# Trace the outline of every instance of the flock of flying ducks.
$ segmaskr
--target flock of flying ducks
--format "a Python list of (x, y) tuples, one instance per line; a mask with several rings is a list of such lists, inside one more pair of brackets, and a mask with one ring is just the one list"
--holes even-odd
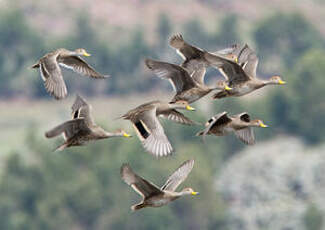
[[(257, 79), (256, 72), (258, 60), (255, 52), (246, 44), (242, 46), (235, 44), (230, 47), (214, 52), (209, 52), (191, 45), (185, 41), (181, 34), (170, 37), (169, 43), (184, 60), (180, 65), (149, 59), (145, 59), (146, 66), (160, 78), (169, 80), (176, 93), (170, 102), (154, 101), (143, 104), (129, 111), (120, 117), (131, 122), (145, 150), (157, 157), (168, 156), (174, 151), (158, 118), (163, 117), (174, 122), (186, 125), (194, 125), (198, 124), (177, 110), (196, 110), (189, 105), (213, 91), (218, 91), (213, 95), (213, 99), (219, 99), (227, 97), (237, 97), (242, 96), (267, 85), (281, 85), (286, 83), (278, 76), (273, 76), (268, 80)], [(90, 56), (85, 49), (78, 49), (71, 51), (62, 48), (49, 53), (42, 57), (32, 68), (38, 68), (47, 91), (58, 100), (65, 98), (67, 94), (67, 90), (60, 67), (68, 68), (82, 75), (97, 79), (104, 79), (110, 77), (99, 73), (79, 56)], [(194, 160), (187, 160), (167, 179), (165, 184), (160, 188), (152, 183), (137, 175), (128, 164), (123, 164), (121, 168), (121, 175), (123, 180), (143, 197), (141, 203), (131, 206), (132, 211), (147, 207), (159, 207), (184, 195), (198, 195), (192, 188), (186, 188), (179, 192), (174, 191), (185, 180), (192, 169), (194, 164)], [(121, 129), (109, 133), (95, 123), (91, 113), (92, 107), (78, 94), (72, 107), (72, 119), (57, 126), (45, 133), (46, 138), (52, 138), (62, 134), (65, 142), (55, 149), (61, 151), (68, 147), (84, 145), (90, 141), (114, 137), (132, 137)], [(208, 135), (225, 136), (231, 133), (235, 134), (237, 138), (246, 144), (251, 145), (255, 143), (254, 133), (251, 127), (268, 127), (260, 120), (251, 120), (250, 115), (246, 112), (231, 116), (226, 112), (221, 112), (209, 119), (205, 125), (205, 129), (196, 134), (204, 137)], [(217, 68), (226, 79), (222, 81), (218, 81), (214, 87), (207, 86), (204, 82), (207, 67)]]

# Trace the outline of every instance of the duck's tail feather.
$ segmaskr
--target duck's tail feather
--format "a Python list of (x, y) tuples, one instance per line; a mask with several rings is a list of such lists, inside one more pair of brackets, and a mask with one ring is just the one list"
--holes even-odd
[(145, 205), (143, 203), (139, 203), (141, 204), (138, 204), (131, 206), (131, 210), (134, 211), (144, 208), (145, 208)]

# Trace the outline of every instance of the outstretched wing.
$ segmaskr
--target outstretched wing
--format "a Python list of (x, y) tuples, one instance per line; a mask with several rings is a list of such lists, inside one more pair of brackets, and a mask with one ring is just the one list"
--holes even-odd
[(204, 140), (205, 137), (209, 132), (212, 128), (227, 124), (227, 123), (231, 122), (231, 120), (228, 116), (226, 111), (217, 114), (208, 120), (205, 126), (207, 127), (202, 131), (197, 134), (197, 135), (201, 136), (202, 135)]
[[(250, 127), (248, 127), (243, 129), (237, 130), (235, 132), (236, 137), (246, 144), (251, 145), (255, 144), (255, 137), (253, 129)], [(245, 112), (237, 115), (240, 119), (240, 120), (245, 122), (249, 122), (251, 121), (250, 117), (248, 113)]]
[(258, 62), (258, 58), (255, 52), (246, 44), (245, 45), (241, 50), (238, 56), (238, 61), (247, 75), (252, 78), (254, 78), (256, 77), (256, 73)]
[(237, 130), (235, 132), (236, 137), (242, 141), (244, 143), (250, 145), (254, 145), (255, 143), (255, 137), (253, 129), (250, 127), (248, 127), (243, 129)]
[(129, 185), (139, 194), (144, 198), (147, 198), (156, 195), (162, 194), (163, 192), (155, 185), (134, 173), (129, 164), (124, 163), (121, 167), (120, 171), (122, 179)]
[(134, 127), (139, 138), (142, 143), (143, 147), (150, 153), (158, 157), (166, 156), (172, 153), (173, 149), (156, 115), (156, 108), (143, 112), (137, 115), (137, 118), (132, 121)]
[(240, 45), (236, 43), (236, 44), (231, 45), (231, 46), (217, 51), (212, 53), (226, 58), (233, 61), (237, 58), (238, 61), (238, 56), (240, 51), (241, 51)]
[(88, 64), (81, 58), (77, 56), (66, 56), (59, 59), (59, 64), (64, 67), (70, 69), (74, 70), (73, 71), (82, 75), (88, 76), (92, 78), (100, 79), (109, 77), (109, 75), (105, 75), (101, 74), (94, 70), (95, 69)]
[(187, 117), (183, 114), (174, 109), (172, 109), (167, 112), (163, 113), (162, 116), (167, 119), (181, 124), (188, 125), (194, 125), (198, 124)]
[(176, 49), (176, 51), (182, 58), (186, 60), (190, 59), (194, 59), (199, 57), (204, 54), (202, 53), (205, 52), (201, 49), (191, 45), (184, 41), (184, 40), (181, 34), (176, 34), (171, 37), (169, 41), (170, 46)]
[(61, 70), (57, 62), (56, 61), (55, 56), (51, 55), (49, 56), (44, 58), (40, 61), (39, 66), (40, 71), (42, 79), (43, 79), (46, 90), (57, 99), (62, 99), (66, 97), (67, 95), (67, 89), (64, 81), (63, 78)]
[(187, 160), (168, 178), (166, 182), (161, 188), (161, 190), (175, 191), (178, 186), (185, 180), (193, 168), (194, 164), (194, 160)]
[(70, 138), (82, 130), (83, 131), (87, 132), (87, 131), (91, 132), (90, 131), (85, 123), (84, 119), (82, 118), (76, 118), (78, 119), (70, 120), (59, 125), (45, 133), (45, 136), (48, 138), (52, 138), (61, 134), (62, 134), (65, 140), (69, 139)]
[(172, 84), (174, 89), (177, 93), (190, 89), (196, 86), (196, 84), (192, 77), (191, 77), (185, 69), (180, 66), (169, 63), (157, 61), (150, 59), (146, 59), (145, 62), (148, 68), (154, 72), (157, 76), (171, 81)]
[(91, 105), (86, 102), (86, 100), (79, 95), (77, 95), (74, 103), (71, 108), (72, 110), (72, 117), (73, 119), (80, 118), (84, 118), (86, 123), (89, 125), (95, 124), (92, 116), (91, 113), (92, 108)]
[(223, 57), (209, 53), (207, 53), (209, 52), (205, 53), (205, 57), (210, 64), (218, 68), (220, 72), (224, 75), (229, 82), (229, 86), (231, 87), (232, 85), (236, 84), (250, 80), (249, 76), (245, 73), (241, 66), (234, 62)]

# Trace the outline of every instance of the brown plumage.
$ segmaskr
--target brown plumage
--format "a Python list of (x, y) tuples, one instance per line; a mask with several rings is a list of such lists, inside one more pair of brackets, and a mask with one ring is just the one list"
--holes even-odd
[(169, 80), (173, 87), (176, 92), (176, 94), (170, 102), (175, 102), (181, 100), (189, 102), (187, 103), (192, 103), (201, 98), (209, 93), (213, 90), (218, 89), (224, 89), (228, 86), (223, 82), (220, 81), (215, 87), (208, 87), (202, 82), (195, 81), (183, 67), (174, 64), (163, 62), (158, 61), (150, 59), (146, 59), (145, 62), (147, 67), (155, 73), (159, 77)]
[(223, 112), (216, 115), (207, 121), (206, 126), (204, 130), (197, 133), (197, 136), (203, 136), (203, 139), (207, 135), (225, 136), (231, 134), (229, 133), (234, 133), (237, 137), (239, 139), (246, 144), (251, 145), (255, 144), (255, 138), (254, 133), (251, 127), (268, 127), (260, 120), (251, 120), (249, 115), (246, 112), (232, 116), (228, 116), (227, 112)]
[(239, 96), (245, 95), (255, 90), (263, 87), (267, 85), (282, 85), (286, 83), (278, 76), (274, 76), (267, 80), (263, 80), (256, 77), (256, 71), (258, 63), (258, 59), (254, 51), (249, 48), (248, 45), (245, 45), (239, 54), (238, 59), (238, 63), (231, 60), (225, 58), (221, 56), (209, 53), (205, 53), (205, 57), (207, 61), (216, 67), (219, 68), (220, 72), (224, 75), (231, 90), (224, 90), (215, 94), (213, 97), (214, 99), (218, 98), (219, 99), (224, 97)]
[(107, 78), (109, 75), (103, 75), (97, 72), (79, 56), (91, 56), (83, 49), (76, 49), (75, 51), (71, 51), (61, 48), (47, 54), (40, 59), (37, 63), (32, 66), (32, 68), (39, 68), (41, 76), (45, 86), (46, 90), (57, 99), (64, 99), (67, 95), (67, 89), (61, 71), (60, 66), (71, 69), (76, 72), (82, 75), (88, 76), (92, 78), (99, 79)]
[(132, 110), (120, 117), (126, 120), (130, 120), (144, 148), (150, 153), (158, 157), (170, 155), (172, 153), (173, 149), (158, 119), (159, 116), (162, 116), (172, 121), (187, 125), (194, 125), (195, 123), (181, 113), (175, 109), (180, 109), (195, 110), (191, 107), (190, 107), (186, 101), (178, 101), (174, 103), (167, 103), (159, 101), (154, 101), (147, 103), (143, 104)]
[(121, 167), (121, 176), (124, 182), (131, 186), (138, 194), (142, 196), (142, 201), (138, 204), (132, 206), (131, 208), (133, 211), (141, 209), (147, 207), (160, 207), (167, 204), (172, 201), (177, 199), (185, 195), (196, 195), (199, 193), (194, 192), (192, 188), (186, 188), (179, 192), (175, 191), (180, 184), (186, 179), (188, 175), (191, 171), (194, 165), (194, 160), (186, 160), (182, 165), (178, 167), (175, 171), (167, 180), (164, 185), (160, 188), (157, 186), (134, 173), (130, 166), (127, 164), (123, 164)]
[(75, 146), (80, 146), (85, 144), (90, 141), (108, 138), (113, 137), (129, 137), (131, 136), (122, 130), (118, 130), (112, 133), (107, 132), (99, 126), (95, 124), (91, 115), (91, 106), (81, 97), (78, 94), (72, 108), (72, 120), (67, 121), (59, 125), (44, 134), (48, 138), (52, 138), (62, 134), (65, 141), (62, 145), (59, 146), (55, 149), (61, 151), (68, 147)]
[[(212, 66), (205, 58), (205, 53), (208, 53), (208, 51), (203, 50), (188, 43), (184, 40), (181, 34), (176, 34), (171, 37), (169, 41), (170, 46), (174, 48), (179, 55), (184, 59), (183, 63), (180, 66), (187, 70), (187, 71), (192, 78), (201, 85), (204, 85), (204, 77), (206, 72), (206, 68)], [(216, 54), (228, 59), (233, 60), (237, 60), (237, 55), (240, 50), (240, 46), (237, 44), (235, 44), (230, 47), (217, 51), (211, 54)]]

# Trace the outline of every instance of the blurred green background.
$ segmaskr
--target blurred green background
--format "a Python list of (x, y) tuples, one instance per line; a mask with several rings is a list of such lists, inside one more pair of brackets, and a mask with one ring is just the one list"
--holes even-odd
[[(325, 102), (323, 94), (325, 90), (325, 3), (321, 0), (272, 0), (264, 1), (248, 0), (244, 1), (226, 0), (167, 0), (163, 1), (133, 0), (66, 0), (48, 1), (40, 0), (14, 1), (0, 0), (0, 217), (0, 229), (8, 230), (65, 229), (82, 230), (97, 229), (233, 229), (244, 230), (249, 229), (318, 230), (325, 229), (325, 144)], [(93, 114), (96, 121), (110, 131), (121, 127), (134, 134), (130, 123), (114, 119), (134, 107), (148, 101), (158, 99), (168, 100), (173, 94), (169, 82), (158, 79), (143, 65), (143, 58), (150, 57), (174, 63), (182, 62), (173, 49), (168, 46), (168, 38), (175, 33), (181, 33), (188, 42), (208, 50), (215, 51), (235, 43), (247, 43), (255, 49), (260, 59), (258, 73), (261, 78), (267, 78), (272, 75), (280, 75), (288, 84), (282, 87), (267, 87), (244, 97), (212, 101), (209, 96), (193, 104), (197, 111), (185, 114), (202, 123), (217, 113), (226, 110), (231, 114), (247, 111), (254, 118), (260, 118), (272, 128), (255, 130), (257, 146), (247, 147), (234, 137), (208, 137), (205, 144), (194, 134), (203, 127), (187, 127), (162, 121), (168, 136), (177, 152), (170, 158), (157, 159), (144, 152), (138, 139), (109, 139), (57, 153), (51, 151), (62, 142), (61, 138), (47, 140), (43, 132), (70, 118), (70, 107), (77, 93), (83, 95), (93, 106)], [(129, 162), (136, 172), (159, 185), (185, 160), (191, 158), (196, 161), (193, 171), (182, 186), (190, 186), (201, 193), (199, 197), (186, 197), (160, 209), (145, 209), (135, 213), (130, 212), (130, 206), (140, 200), (139, 196), (120, 179), (119, 168), (123, 162)], [(68, 98), (62, 101), (55, 101), (45, 91), (39, 72), (28, 68), (47, 52), (61, 47), (71, 49), (84, 48), (93, 55), (86, 60), (102, 73), (109, 74), (113, 77), (106, 80), (92, 80), (69, 71), (63, 71), (69, 93)], [(221, 77), (217, 70), (209, 70), (206, 80), (210, 83)]]

